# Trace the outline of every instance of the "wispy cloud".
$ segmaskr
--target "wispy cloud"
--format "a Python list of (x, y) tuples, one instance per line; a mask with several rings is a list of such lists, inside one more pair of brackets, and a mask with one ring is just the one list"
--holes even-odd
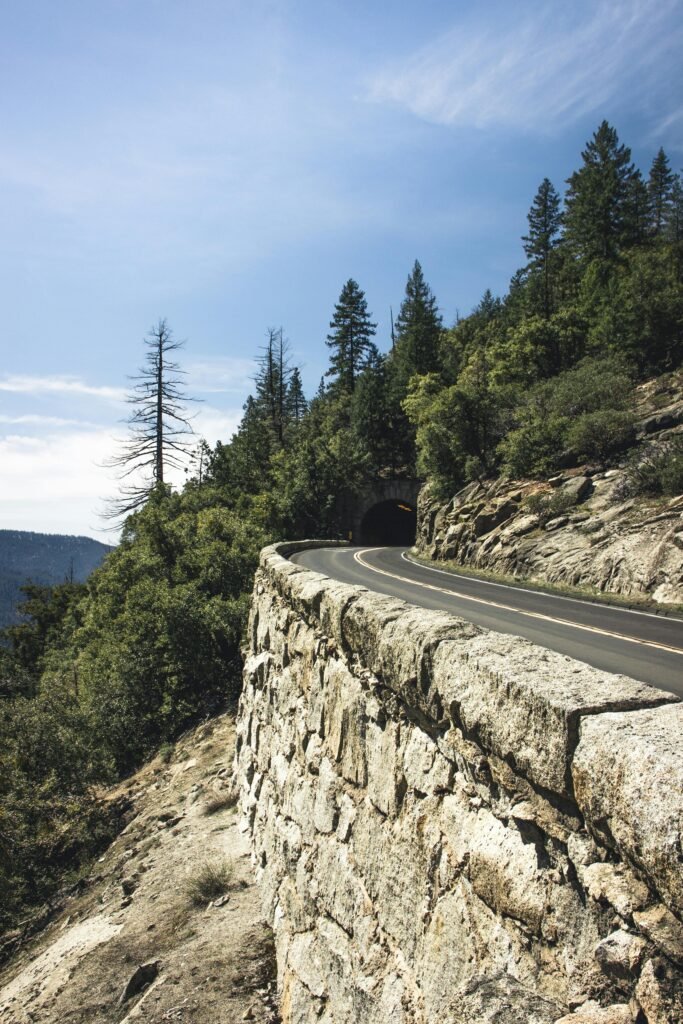
[(92, 422), (54, 416), (50, 416), (38, 414), (28, 414), (12, 416), (10, 415), (0, 414), (0, 424), (19, 426), (60, 427), (72, 427), (91, 428), (95, 426)]
[(427, 121), (449, 125), (472, 125), (480, 128), (498, 125), (551, 130), (558, 121), (562, 124), (601, 109), (618, 95), (629, 103), (652, 98), (652, 91), (662, 94), (665, 115), (677, 109), (677, 98), (670, 86), (671, 60), (664, 61), (683, 41), (679, 0), (603, 0), (593, 6), (568, 7), (564, 12), (555, 4), (512, 9), (482, 29), (480, 19), (470, 26), (460, 25), (404, 60), (383, 68), (371, 78), (366, 97), (371, 101), (405, 107)]
[(242, 410), (220, 410), (203, 404), (199, 409), (196, 419), (193, 425), (197, 436), (205, 439), (213, 447), (219, 440), (224, 443), (228, 442), (236, 431), (242, 418)]
[(113, 402), (119, 402), (125, 399), (125, 389), (99, 385), (91, 385), (77, 377), (63, 376), (40, 377), (25, 375), (11, 375), (0, 378), (0, 391), (35, 395), (44, 394), (76, 394), (99, 398)]
[(190, 363), (186, 366), (188, 391), (193, 391), (205, 393), (237, 393), (242, 394), (250, 388), (255, 369), (255, 364), (253, 359), (225, 356), (227, 357), (204, 358)]

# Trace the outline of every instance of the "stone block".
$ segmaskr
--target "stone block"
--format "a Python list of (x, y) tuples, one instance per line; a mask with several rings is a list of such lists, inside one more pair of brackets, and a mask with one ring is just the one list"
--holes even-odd
[(572, 796), (571, 763), (581, 720), (599, 712), (657, 705), (675, 698), (642, 683), (594, 669), (550, 651), (546, 651), (521, 638), (487, 632), (463, 642), (443, 640), (434, 653), (432, 668), (433, 682), (453, 720), (468, 734), (474, 736), (483, 748), (508, 761), (515, 769), (535, 783), (565, 797)]
[(634, 711), (626, 714), (603, 714), (582, 721), (580, 739), (573, 762), (573, 775), (576, 798), (588, 826), (596, 835), (645, 872), (671, 910), (683, 915), (683, 745), (683, 704), (677, 703), (655, 709)]

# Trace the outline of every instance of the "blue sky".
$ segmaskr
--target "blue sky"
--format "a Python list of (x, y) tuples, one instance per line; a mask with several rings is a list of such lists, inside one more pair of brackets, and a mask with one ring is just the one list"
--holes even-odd
[(143, 335), (161, 315), (187, 343), (183, 356), (190, 392), (203, 399), (196, 426), (210, 441), (231, 436), (249, 387), (252, 362), (269, 326), (283, 326), (310, 393), (326, 367), (325, 334), (341, 286), (350, 275), (359, 280), (377, 322), (380, 348), (387, 345), (390, 305), (397, 311), (412, 262), (419, 257), (447, 323), (470, 310), (487, 287), (501, 294), (521, 261), (527, 211), (540, 180), (547, 175), (559, 187), (580, 162), (580, 150), (604, 116), (613, 123), (645, 173), (660, 144), (678, 170), (683, 163), (683, 2), (557, 2), (553, 0), (360, 3), (355, 0), (222, 0), (11, 0), (2, 5), (0, 40), (0, 224), (0, 307), (4, 324), (0, 376), (0, 527), (97, 534), (100, 499), (117, 487), (104, 463), (124, 429), (126, 377), (141, 364)]

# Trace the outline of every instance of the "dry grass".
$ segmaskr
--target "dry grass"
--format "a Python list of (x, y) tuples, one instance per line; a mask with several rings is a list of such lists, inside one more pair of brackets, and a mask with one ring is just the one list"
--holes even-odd
[(237, 792), (233, 790), (227, 790), (223, 792), (216, 793), (208, 798), (205, 803), (203, 809), (203, 813), (208, 816), (233, 807), (236, 805), (238, 798)]
[(229, 888), (234, 874), (234, 865), (227, 857), (216, 860), (202, 862), (188, 879), (185, 888), (187, 898), (194, 906), (206, 906), (213, 900), (225, 894)]

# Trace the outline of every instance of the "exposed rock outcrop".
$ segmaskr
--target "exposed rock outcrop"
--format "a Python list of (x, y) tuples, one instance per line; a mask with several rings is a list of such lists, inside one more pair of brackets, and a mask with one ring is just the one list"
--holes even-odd
[[(583, 466), (571, 469), (546, 481), (490, 481), (469, 483), (447, 503), (435, 499), (428, 486), (422, 490), (418, 504), (417, 550), (427, 557), (537, 582), (577, 586), (629, 597), (648, 597), (659, 603), (683, 603), (683, 495), (665, 501), (624, 498), (625, 469)], [(683, 436), (683, 383), (669, 386), (651, 380), (637, 389), (638, 437), (649, 445), (670, 442), (675, 435)], [(663, 400), (666, 405), (655, 412), (655, 406)]]
[[(428, 486), (422, 490), (418, 506), (417, 552), (436, 560), (448, 560), (464, 566), (485, 569), (531, 581), (587, 587), (607, 593), (650, 598), (660, 603), (683, 603), (683, 496), (659, 503), (615, 500), (624, 472), (615, 470), (588, 475), (582, 471), (541, 484), (529, 481), (474, 483), (465, 487), (445, 506), (432, 498)], [(566, 511), (547, 518), (533, 511), (535, 499), (552, 501), (555, 494), (567, 495)]]
[(423, 611), (306, 570), (282, 558), (294, 546), (280, 545), (263, 552), (254, 592), (235, 757), (243, 820), (249, 832), (266, 914), (275, 930), (282, 1017), (289, 1024), (388, 1024), (552, 1024), (571, 1021), (663, 1024), (683, 1017), (681, 828), (683, 824), (681, 708), (675, 697), (623, 677), (608, 675), (513, 637), (502, 637), (442, 613)]

